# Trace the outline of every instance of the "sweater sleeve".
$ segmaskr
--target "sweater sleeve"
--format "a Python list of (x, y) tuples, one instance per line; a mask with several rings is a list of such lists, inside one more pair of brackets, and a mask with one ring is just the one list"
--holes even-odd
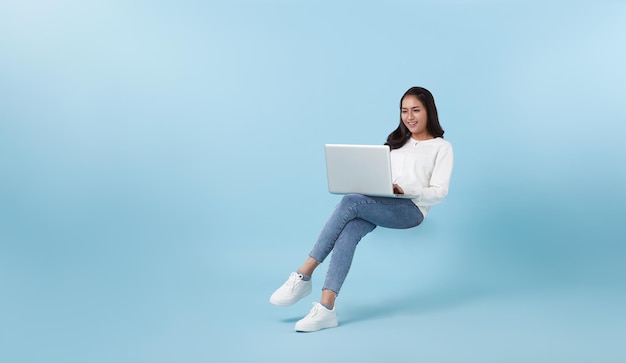
[(447, 196), (452, 172), (454, 161), (453, 150), (450, 143), (446, 143), (441, 149), (439, 149), (435, 158), (435, 163), (428, 186), (418, 188), (413, 192), (419, 197), (413, 200), (417, 205), (426, 206), (431, 206), (440, 203)]

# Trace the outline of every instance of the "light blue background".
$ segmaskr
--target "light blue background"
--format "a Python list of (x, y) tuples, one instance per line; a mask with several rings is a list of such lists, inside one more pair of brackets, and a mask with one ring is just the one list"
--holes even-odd
[[(622, 99), (626, 92), (626, 5), (622, 2), (389, 1), (384, 3), (280, 1), (0, 1), (0, 362), (246, 362), (260, 359), (278, 362), (348, 361), (373, 362), (622, 362), (626, 359), (625, 254), (626, 113)], [(308, 311), (310, 300), (282, 310), (267, 303), (270, 293), (302, 262), (339, 197), (327, 194), (322, 145), (327, 142), (380, 144), (397, 124), (400, 94), (416, 84), (434, 92), (446, 138), (454, 144), (456, 164), (449, 196), (417, 230), (401, 231), (378, 229), (363, 240), (337, 306), (341, 328), (310, 334), (293, 333), (293, 324)], [(321, 287), (325, 264), (315, 277), (315, 289)]]

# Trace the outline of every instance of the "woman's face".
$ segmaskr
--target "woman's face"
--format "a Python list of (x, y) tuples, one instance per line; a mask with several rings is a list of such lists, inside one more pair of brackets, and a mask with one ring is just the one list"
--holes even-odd
[(426, 109), (420, 100), (415, 95), (409, 95), (404, 97), (401, 104), (401, 120), (411, 133), (413, 139), (427, 139), (432, 137), (427, 129), (427, 121), (428, 117)]

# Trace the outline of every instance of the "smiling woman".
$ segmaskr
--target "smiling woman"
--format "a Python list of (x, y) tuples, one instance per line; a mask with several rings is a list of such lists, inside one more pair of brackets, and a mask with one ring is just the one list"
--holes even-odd
[(401, 115), (403, 124), (407, 127), (415, 139), (422, 140), (428, 139), (433, 137), (428, 132), (426, 127), (427, 125), (427, 114), (421, 101), (415, 96), (407, 96), (402, 100)]
[[(428, 120), (428, 112), (421, 100), (414, 93), (419, 92), (419, 90), (410, 89), (402, 100), (401, 105), (401, 117), (403, 125), (407, 127), (411, 134), (411, 137), (417, 140), (424, 140), (433, 138), (433, 136), (427, 127), (429, 125)], [(429, 123), (434, 125), (434, 122)]]
[(397, 193), (417, 195), (415, 199), (406, 199), (386, 197), (375, 197), (358, 194), (349, 194), (343, 197), (323, 229), (308, 258), (298, 270), (292, 273), (286, 282), (271, 295), (270, 302), (278, 306), (290, 306), (311, 293), (311, 276), (316, 268), (333, 252), (319, 303), (315, 303), (309, 314), (295, 324), (296, 331), (310, 332), (338, 326), (338, 320), (334, 306), (336, 298), (348, 274), (357, 245), (362, 238), (378, 226), (396, 229), (406, 229), (415, 227), (421, 224), (432, 205), (440, 203), (447, 196), (453, 164), (452, 144), (442, 139), (443, 131), (439, 123), (433, 96), (428, 90), (420, 87), (412, 87), (401, 97), (400, 124), (389, 136), (386, 144), (391, 150), (392, 176), (394, 180), (394, 188)]
[(413, 87), (405, 92), (400, 102), (400, 109), (401, 117), (399, 127), (388, 136), (387, 144), (393, 149), (401, 147), (411, 138), (418, 140), (425, 140), (439, 137), (443, 138), (444, 132), (439, 122), (438, 114), (433, 95), (427, 89), (420, 87)]

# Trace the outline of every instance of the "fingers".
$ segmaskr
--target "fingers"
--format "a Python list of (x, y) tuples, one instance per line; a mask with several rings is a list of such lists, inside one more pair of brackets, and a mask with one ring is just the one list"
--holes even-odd
[(404, 194), (404, 192), (402, 188), (398, 185), (397, 184), (393, 184), (393, 188), (394, 194)]

